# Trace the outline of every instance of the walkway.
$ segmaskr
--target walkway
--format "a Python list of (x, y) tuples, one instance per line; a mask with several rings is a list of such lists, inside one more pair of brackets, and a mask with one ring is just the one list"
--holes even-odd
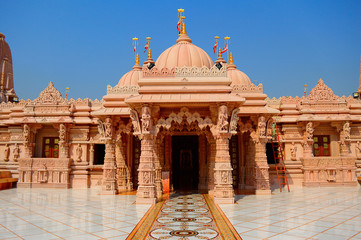
[[(98, 190), (58, 189), (12, 189), (0, 191), (0, 239), (126, 239), (138, 223), (149, 210), (151, 206), (135, 204), (136, 195), (98, 196)], [(236, 196), (237, 204), (219, 206), (243, 239), (330, 239), (361, 239), (361, 189), (357, 187), (336, 187), (334, 188), (309, 188), (291, 189), (290, 193), (275, 190), (271, 196), (240, 195)], [(210, 229), (208, 236), (213, 236), (213, 230), (218, 229), (214, 221), (208, 222), (211, 217), (204, 206), (210, 206), (206, 199), (201, 200), (203, 195), (191, 195), (192, 199), (175, 197), (173, 203), (161, 205), (163, 215), (159, 215), (159, 220), (150, 231), (155, 237), (161, 234), (165, 227), (170, 227), (171, 231), (177, 231), (173, 226), (181, 225), (185, 222), (190, 223), (185, 231), (197, 231), (197, 224), (209, 223)], [(177, 209), (192, 209), (197, 213), (202, 211), (206, 214), (192, 221), (195, 215), (187, 210), (177, 211)], [(187, 234), (187, 232), (173, 232), (178, 235)], [(207, 204), (201, 204), (204, 200)], [(173, 216), (165, 214), (177, 214)], [(183, 215), (182, 211), (188, 213)], [(194, 205), (198, 207), (189, 206)]]

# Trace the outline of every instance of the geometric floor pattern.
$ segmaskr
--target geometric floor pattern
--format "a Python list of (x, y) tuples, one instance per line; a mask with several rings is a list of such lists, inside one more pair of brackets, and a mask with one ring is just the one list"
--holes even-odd
[[(192, 240), (201, 239), (212, 239), (216, 240), (225, 239), (241, 239), (235, 230), (232, 232), (227, 224), (222, 224), (223, 216), (214, 214), (219, 212), (211, 200), (206, 195), (196, 194), (188, 194), (180, 195), (174, 194), (168, 199), (167, 199), (159, 210), (156, 217), (152, 219), (153, 224), (149, 231), (146, 229), (142, 231), (147, 232), (145, 239), (181, 239), (179, 240), (188, 239)], [(133, 236), (138, 239), (140, 239), (140, 237)]]
[[(136, 195), (123, 195), (111, 196), (99, 195), (99, 190), (61, 189), (10, 189), (0, 191), (0, 239), (126, 239), (143, 217), (150, 210), (151, 205), (134, 204)], [(220, 208), (243, 239), (337, 239), (361, 239), (361, 189), (357, 187), (324, 187), (322, 188), (291, 188), (291, 192), (281, 192), (274, 190), (270, 196), (242, 195), (236, 195), (237, 204), (230, 205), (222, 204)], [(192, 216), (182, 218), (182, 214), (177, 224), (188, 221)], [(205, 215), (197, 221), (207, 224), (208, 216)], [(159, 222), (167, 223), (170, 218), (162, 218)], [(195, 211), (202, 211), (203, 206), (198, 206)], [(170, 204), (169, 208), (178, 209)], [(189, 227), (192, 232), (194, 228)], [(176, 204), (183, 206), (188, 205)]]

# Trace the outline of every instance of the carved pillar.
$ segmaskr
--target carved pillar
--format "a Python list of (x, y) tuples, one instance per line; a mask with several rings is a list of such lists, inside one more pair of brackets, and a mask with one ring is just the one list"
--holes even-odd
[(271, 194), (269, 179), (269, 173), (268, 171), (269, 167), (267, 162), (266, 149), (266, 141), (267, 143), (266, 130), (265, 117), (261, 115), (258, 119), (258, 125), (256, 135), (254, 138), (255, 146), (255, 172), (254, 170), (255, 178), (255, 182), (256, 194)]
[(68, 134), (68, 130), (66, 125), (62, 123), (59, 127), (59, 158), (68, 158), (69, 154)]
[(214, 185), (214, 169), (215, 165), (216, 149), (216, 142), (212, 135), (207, 135), (207, 139), (209, 144), (209, 151), (207, 163), (208, 167), (208, 191), (210, 195), (213, 195)]
[(128, 190), (127, 181), (128, 177), (127, 176), (128, 170), (127, 172), (126, 158), (124, 148), (124, 143), (122, 140), (122, 136), (120, 132), (117, 135), (116, 146), (115, 150), (116, 160), (117, 172), (116, 170), (117, 178), (116, 176), (117, 182), (117, 188), (119, 191), (123, 191)]
[(350, 123), (348, 122), (344, 122), (342, 128), (342, 129), (340, 132), (340, 155), (343, 156), (348, 156), (351, 154), (350, 143), (350, 131), (351, 133)]
[(304, 134), (303, 151), (304, 151), (303, 156), (305, 158), (307, 158), (314, 157), (313, 152), (313, 135), (314, 129), (313, 124), (312, 122), (308, 122), (306, 126), (306, 128)]
[(161, 146), (162, 139), (158, 139), (155, 141), (154, 150), (154, 160), (155, 172), (155, 176), (156, 194), (158, 199), (161, 198), (162, 194), (162, 190), (161, 171), (162, 169), (160, 161), (161, 148), (160, 144)]
[(92, 166), (94, 165), (94, 144), (92, 143), (90, 144), (89, 153), (89, 165)]
[(214, 191), (214, 201), (217, 203), (234, 203), (234, 193), (232, 183), (232, 174), (231, 159), (229, 153), (229, 139), (232, 135), (228, 133), (219, 133), (216, 139), (216, 152), (214, 170), (214, 184), (215, 182)]
[(269, 181), (269, 173), (268, 171), (269, 167), (267, 162), (266, 149), (266, 139), (260, 139), (260, 141), (255, 143), (255, 180), (256, 194), (271, 194), (270, 186)]
[(218, 110), (218, 118), (217, 127), (213, 134), (216, 140), (216, 151), (214, 169), (214, 201), (217, 203), (234, 203), (234, 194), (232, 182), (232, 171), (231, 160), (229, 152), (229, 139), (232, 134), (228, 132), (229, 130), (228, 113), (228, 109), (226, 105), (221, 105)]
[(105, 129), (105, 154), (103, 170), (103, 174), (102, 193), (103, 194), (113, 195), (117, 193), (116, 186), (116, 172), (115, 151), (115, 146), (113, 138), (113, 130), (112, 119), (107, 117), (104, 123)]
[(24, 141), (23, 146), (24, 144), (24, 158), (31, 158), (33, 155), (33, 135), (28, 124), (24, 124), (23, 135)]
[(199, 180), (198, 189), (204, 190), (202, 189), (207, 189), (207, 170), (206, 155), (207, 157), (206, 150), (206, 142), (205, 135), (203, 134), (199, 136)]
[(154, 138), (152, 132), (152, 128), (151, 109), (147, 106), (142, 106), (142, 123), (141, 146), (141, 153), (139, 167), (138, 172), (138, 182), (137, 199), (137, 203), (143, 203), (152, 204), (156, 203), (157, 196), (156, 195), (155, 174), (154, 151)]

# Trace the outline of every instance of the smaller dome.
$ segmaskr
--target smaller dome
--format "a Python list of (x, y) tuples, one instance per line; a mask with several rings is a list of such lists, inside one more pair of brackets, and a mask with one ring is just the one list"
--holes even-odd
[(135, 64), (137, 65), (134, 65), (133, 69), (127, 73), (122, 76), (118, 83), (118, 86), (134, 86), (138, 85), (138, 82), (141, 77), (142, 73), (142, 69), (140, 65), (139, 64)]
[(230, 58), (230, 62), (227, 67), (227, 77), (231, 79), (232, 81), (231, 86), (238, 85), (250, 85), (252, 84), (251, 81), (247, 75), (243, 72), (237, 69), (236, 65), (233, 62), (233, 57), (231, 52)]
[(141, 77), (142, 73), (142, 68), (139, 63), (139, 56), (140, 55), (136, 54), (135, 65), (134, 65), (132, 70), (122, 76), (117, 85), (120, 86), (134, 86), (138, 85), (138, 82)]

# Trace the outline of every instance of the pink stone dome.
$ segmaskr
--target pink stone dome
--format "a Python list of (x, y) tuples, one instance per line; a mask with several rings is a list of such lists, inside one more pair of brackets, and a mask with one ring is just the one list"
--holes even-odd
[(243, 72), (237, 69), (237, 68), (233, 63), (228, 64), (227, 69), (227, 77), (231, 79), (232, 81), (231, 86), (236, 85), (251, 85), (251, 81), (249, 77)]
[(118, 86), (134, 86), (138, 85), (138, 82), (142, 75), (142, 69), (140, 65), (139, 64), (135, 64), (137, 65), (134, 65), (133, 69), (122, 76), (118, 83)]
[(166, 68), (170, 69), (176, 67), (185, 67), (183, 66), (192, 67), (194, 66), (199, 67), (207, 66), (205, 67), (211, 68), (214, 64), (208, 54), (202, 49), (193, 44), (191, 39), (185, 34), (180, 34), (176, 44), (166, 50), (160, 55), (156, 61), (155, 65), (160, 71), (162, 68)]

